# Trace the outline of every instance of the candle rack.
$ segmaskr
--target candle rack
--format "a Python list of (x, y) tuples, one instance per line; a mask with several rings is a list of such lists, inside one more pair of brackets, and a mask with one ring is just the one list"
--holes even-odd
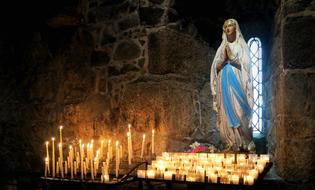
[[(138, 189), (143, 190), (143, 183), (146, 183), (149, 189), (154, 189), (154, 183), (165, 183), (166, 189), (172, 189), (172, 184), (184, 184), (195, 189), (195, 186), (206, 186), (231, 189), (250, 189), (255, 188), (262, 182), (264, 177), (273, 165), (269, 160), (269, 155), (241, 154), (224, 154), (220, 153), (216, 154), (196, 153), (163, 153), (164, 156), (157, 156), (148, 166), (148, 163), (143, 161), (134, 162), (132, 166), (128, 164), (128, 160), (124, 160), (121, 164), (122, 168), (129, 168), (120, 174), (125, 173), (116, 178), (112, 171), (108, 181), (101, 181), (100, 173), (97, 174), (93, 180), (90, 178), (80, 179), (80, 175), (79, 173), (75, 179), (69, 179), (69, 175), (63, 178), (59, 177), (55, 178), (49, 177), (42, 177), (43, 182), (48, 186), (48, 184), (56, 183), (60, 185), (64, 185), (68, 184), (72, 185), (77, 184), (89, 186), (97, 185), (100, 186), (106, 186), (106, 188), (110, 188), (129, 183), (138, 182)], [(188, 160), (192, 162), (194, 166), (198, 166), (197, 160), (204, 164), (212, 163), (212, 166), (216, 164), (220, 164), (224, 167), (234, 163), (234, 169), (237, 169), (237, 163), (250, 163), (249, 158), (254, 159), (254, 166), (251, 166), (257, 169), (257, 173), (253, 173), (252, 175), (257, 174), (252, 184), (245, 183), (245, 174), (238, 178), (230, 173), (229, 181), (224, 180), (221, 176), (217, 176), (216, 181), (210, 180), (211, 175), (204, 169), (201, 177), (197, 178), (192, 178), (188, 173), (179, 175), (179, 173), (170, 175), (166, 172), (169, 171), (165, 166), (159, 166), (161, 160), (165, 159), (171, 161), (179, 161), (180, 159), (182, 165), (176, 165), (178, 170), (185, 165), (189, 165), (187, 161)], [(169, 155), (180, 155), (179, 158), (170, 159)], [(264, 163), (263, 168), (257, 166), (257, 164), (262, 162)], [(151, 169), (159, 174), (154, 173), (154, 178), (150, 173)], [(213, 162), (217, 157), (221, 162)], [(164, 173), (159, 173), (157, 171), (163, 169), (164, 169)], [(138, 171), (146, 171), (143, 175)], [(205, 160), (205, 158), (212, 160), (212, 161)], [(87, 176), (91, 175), (89, 172)], [(199, 173), (195, 170), (196, 174)], [(238, 182), (234, 183), (233, 180)]]

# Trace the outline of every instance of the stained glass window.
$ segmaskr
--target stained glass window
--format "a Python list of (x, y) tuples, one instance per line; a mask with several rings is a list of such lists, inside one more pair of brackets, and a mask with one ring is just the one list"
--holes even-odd
[(263, 134), (262, 110), (263, 105), (262, 88), (263, 90), (262, 77), (262, 48), (260, 39), (256, 37), (252, 37), (254, 38), (249, 39), (248, 44), (250, 50), (251, 66), (252, 70), (253, 92), (254, 101), (253, 110), (253, 116), (251, 126), (252, 124), (253, 129), (253, 133), (254, 137), (259, 136)]

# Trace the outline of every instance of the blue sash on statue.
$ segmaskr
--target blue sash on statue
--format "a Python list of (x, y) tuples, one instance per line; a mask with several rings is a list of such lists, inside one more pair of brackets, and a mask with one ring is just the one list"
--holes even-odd
[(240, 83), (235, 75), (235, 74), (231, 65), (230, 64), (226, 64), (222, 70), (221, 78), (222, 90), (223, 102), (224, 108), (230, 127), (235, 128), (239, 126), (240, 124), (240, 119), (237, 117), (235, 107), (233, 104), (232, 100), (232, 96), (235, 96), (237, 101), (246, 117), (250, 117), (251, 115), (251, 109), (249, 105), (248, 104), (246, 96), (242, 88), (241, 87)]

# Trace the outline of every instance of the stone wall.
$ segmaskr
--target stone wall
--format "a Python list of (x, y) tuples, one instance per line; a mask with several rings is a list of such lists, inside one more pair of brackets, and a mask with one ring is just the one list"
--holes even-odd
[(315, 40), (314, 36), (315, 24), (315, 5), (314, 1), (309, 1), (291, 0), (289, 1), (281, 1), (281, 5), (278, 10), (275, 19), (274, 43), (271, 52), (271, 63), (266, 69), (266, 74), (268, 81), (266, 84), (266, 92), (267, 96), (266, 107), (270, 106), (271, 120), (266, 122), (271, 126), (268, 135), (268, 139), (269, 151), (274, 157), (277, 174), (284, 178), (287, 182), (291, 182), (297, 184), (292, 188), (310, 189), (314, 188), (315, 166), (315, 159), (314, 155), (315, 149), (315, 101), (314, 96), (315, 89), (314, 48)]
[[(22, 62), (18, 64), (19, 73), (11, 65), (12, 73), (7, 74), (4, 81), (12, 83), (0, 85), (11, 87), (4, 91), (1, 100), (1, 145), (0, 157), (2, 171), (43, 171), (44, 142), (53, 136), (58, 137), (58, 125), (64, 125), (63, 136), (66, 144), (77, 143), (80, 138), (86, 141), (93, 139), (97, 141), (101, 138), (119, 140), (126, 144), (126, 135), (128, 122), (132, 125), (134, 149), (136, 155), (140, 155), (140, 139), (144, 132), (149, 136), (152, 129), (156, 129), (156, 151), (158, 155), (163, 151), (183, 151), (194, 141), (219, 145), (219, 136), (215, 124), (215, 115), (212, 109), (209, 81), (210, 66), (215, 52), (209, 45), (196, 37), (196, 32), (182, 26), (179, 16), (173, 8), (173, 0), (102, 0), (81, 1), (80, 17), (69, 14), (60, 14), (48, 20), (48, 29), (34, 33), (23, 54)], [(145, 152), (149, 153), (151, 145), (148, 137)], [(14, 78), (17, 73), (19, 78)]]

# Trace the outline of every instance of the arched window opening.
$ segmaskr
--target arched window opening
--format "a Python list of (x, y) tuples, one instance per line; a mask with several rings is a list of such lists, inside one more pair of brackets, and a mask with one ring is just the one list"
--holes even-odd
[(262, 80), (262, 48), (260, 39), (256, 37), (254, 37), (249, 39), (248, 44), (250, 51), (251, 66), (253, 91), (254, 102), (253, 109), (252, 123), (251, 124), (253, 129), (253, 133), (254, 137), (257, 137), (263, 135), (263, 127), (262, 114), (263, 102), (262, 91), (263, 87)]

